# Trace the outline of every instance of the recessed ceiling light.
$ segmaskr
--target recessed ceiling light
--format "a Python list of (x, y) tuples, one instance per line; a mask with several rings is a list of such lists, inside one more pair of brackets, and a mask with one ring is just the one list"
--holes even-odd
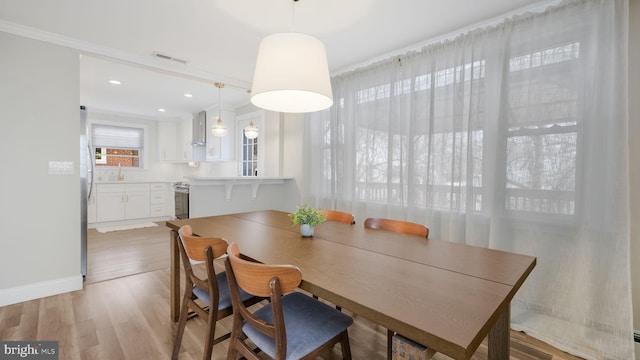
[(159, 108), (158, 111), (160, 112), (164, 112), (167, 111), (163, 108)]
[(185, 93), (184, 96), (184, 97), (191, 98), (193, 95), (189, 93)]
[(116, 85), (120, 85), (121, 83), (120, 81), (116, 80), (109, 80), (109, 83)]

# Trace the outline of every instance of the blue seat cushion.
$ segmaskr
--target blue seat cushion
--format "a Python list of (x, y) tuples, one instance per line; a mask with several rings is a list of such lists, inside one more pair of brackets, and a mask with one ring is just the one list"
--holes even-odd
[[(287, 354), (286, 359), (299, 359), (308, 354), (348, 328), (354, 322), (351, 317), (331, 307), (300, 292), (293, 292), (282, 297), (282, 305), (285, 322), (287, 345)], [(245, 322), (243, 326), (243, 332), (265, 353), (275, 359), (275, 340), (263, 334)], [(269, 304), (256, 311), (253, 315), (273, 325), (272, 306)]]
[[(232, 306), (232, 302), (231, 300), (227, 278), (225, 272), (221, 272), (216, 275), (217, 282), (219, 291), (219, 302), (218, 309), (220, 310), (228, 308)], [(210, 305), (210, 299), (209, 292), (206, 290), (197, 286), (194, 286), (193, 291), (194, 295), (200, 299), (204, 304)], [(249, 299), (253, 296), (240, 289), (240, 296), (243, 302)]]

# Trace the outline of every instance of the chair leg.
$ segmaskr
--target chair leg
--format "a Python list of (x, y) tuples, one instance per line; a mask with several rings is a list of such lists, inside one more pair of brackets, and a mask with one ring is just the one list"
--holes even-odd
[(177, 360), (185, 328), (188, 315), (187, 295), (184, 296), (180, 312), (178, 326), (176, 331), (176, 335), (173, 347), (172, 356), (172, 360)]
[(237, 360), (239, 353), (237, 348), (242, 340), (241, 341), (242, 331), (241, 329), (243, 321), (241, 317), (234, 312), (233, 319), (231, 335), (229, 340), (227, 356), (227, 360)]
[(216, 317), (213, 315), (218, 315), (209, 313), (207, 320), (207, 330), (205, 340), (205, 344), (203, 356), (203, 360), (210, 360), (212, 355), (213, 347), (215, 343), (214, 335), (215, 337)]
[(387, 329), (387, 360), (391, 360), (392, 358), (392, 349), (393, 341), (394, 331)]
[(350, 360), (352, 359), (350, 349), (349, 339), (347, 330), (345, 330), (341, 338), (341, 344), (342, 354), (343, 360)]

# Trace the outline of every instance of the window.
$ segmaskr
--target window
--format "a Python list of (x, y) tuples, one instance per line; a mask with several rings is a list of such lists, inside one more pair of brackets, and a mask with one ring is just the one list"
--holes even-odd
[(119, 125), (103, 124), (94, 123), (91, 127), (92, 145), (95, 150), (95, 163), (97, 166), (135, 168), (143, 168), (144, 136), (145, 133), (144, 128)]
[[(264, 111), (256, 111), (251, 113), (240, 115), (236, 117), (237, 132), (240, 146), (238, 150), (239, 168), (238, 172), (240, 176), (263, 176), (264, 148), (264, 127), (263, 125)], [(244, 134), (244, 128), (248, 127), (250, 122), (253, 122), (255, 126), (259, 129), (260, 133), (258, 137), (254, 139), (248, 139)]]
[(570, 42), (565, 44), (523, 54), (511, 58), (509, 64), (509, 108), (507, 121), (506, 156), (506, 180), (505, 209), (513, 213), (530, 213), (560, 215), (574, 215), (576, 207), (575, 200), (578, 146), (578, 105), (580, 89), (565, 84), (571, 84), (580, 59), (580, 42)]
[(242, 171), (241, 176), (258, 176), (258, 138), (253, 139), (249, 139), (245, 136), (243, 131), (242, 138), (242, 166), (241, 164)]

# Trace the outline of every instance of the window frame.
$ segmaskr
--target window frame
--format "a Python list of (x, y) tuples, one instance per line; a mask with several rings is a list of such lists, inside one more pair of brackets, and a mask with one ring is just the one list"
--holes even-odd
[[(245, 177), (261, 177), (264, 173), (264, 158), (266, 154), (265, 147), (265, 142), (264, 138), (265, 134), (264, 127), (264, 111), (256, 111), (236, 116), (236, 139), (238, 139), (237, 154), (237, 170), (238, 176)], [(244, 140), (244, 128), (248, 126), (251, 121), (253, 121), (255, 127), (259, 128), (259, 134), (256, 139), (257, 145), (257, 165), (255, 175), (243, 175), (243, 166), (246, 161), (244, 157), (244, 149), (245, 145)]]
[[(116, 121), (109, 121), (93, 119), (89, 119), (87, 122), (89, 133), (89, 144), (92, 154), (95, 154), (96, 146), (93, 142), (93, 125), (95, 124), (126, 128), (132, 128), (141, 129), (143, 133), (143, 147), (139, 149), (139, 167), (127, 167), (124, 169), (135, 171), (147, 170), (149, 162), (148, 160), (149, 146), (149, 135), (148, 126), (144, 124), (126, 122)], [(100, 169), (115, 169), (119, 167), (117, 166), (99, 165)], [(95, 159), (95, 155), (91, 157), (94, 164), (98, 165)], [(105, 154), (108, 147), (98, 146), (105, 149)]]

